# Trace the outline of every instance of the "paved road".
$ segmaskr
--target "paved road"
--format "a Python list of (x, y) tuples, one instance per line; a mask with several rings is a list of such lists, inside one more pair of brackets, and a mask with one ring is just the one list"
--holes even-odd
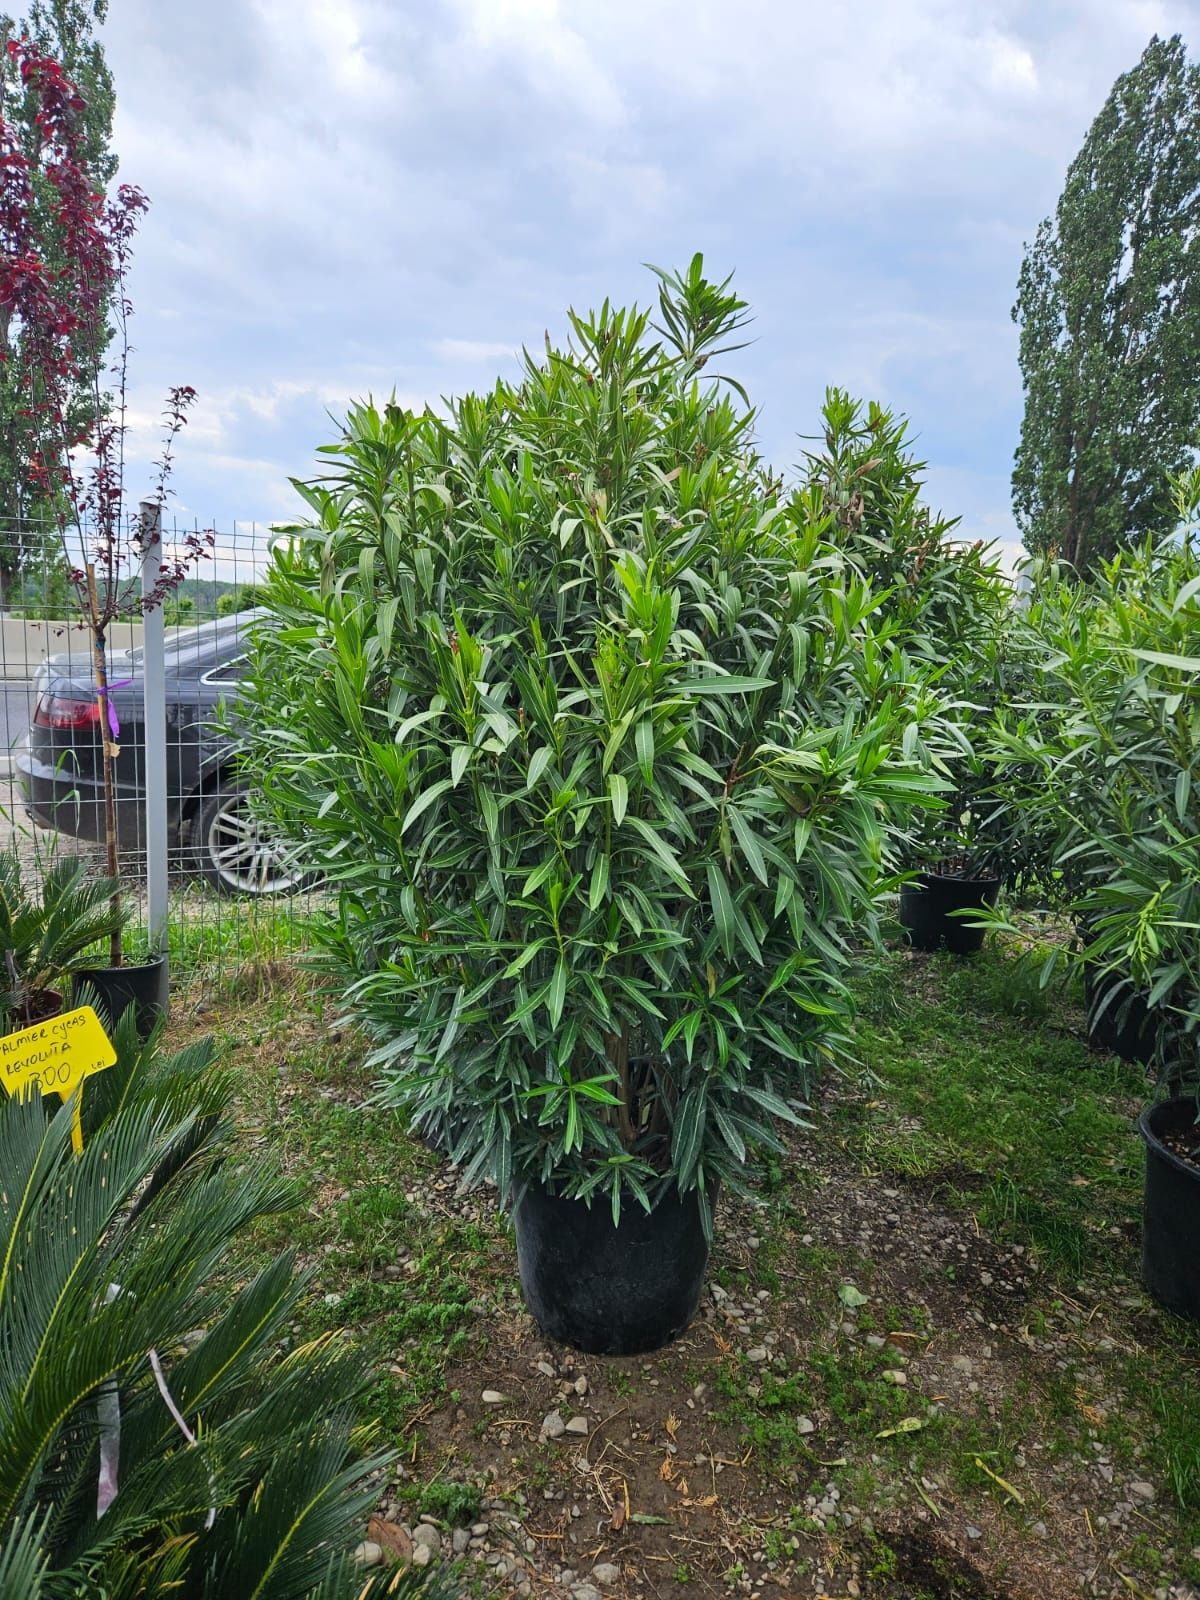
[(32, 683), (28, 681), (5, 679), (0, 679), (0, 770), (6, 769), (9, 763), (9, 751), (23, 736), (28, 724), (32, 709)]

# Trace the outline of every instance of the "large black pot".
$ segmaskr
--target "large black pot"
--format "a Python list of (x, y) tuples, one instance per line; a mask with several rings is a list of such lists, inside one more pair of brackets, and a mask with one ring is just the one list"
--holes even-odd
[(108, 1023), (114, 1028), (122, 1015), (131, 1005), (135, 1006), (138, 1031), (144, 1039), (166, 1013), (168, 1001), (168, 965), (165, 955), (140, 964), (92, 968), (79, 971), (74, 975), (74, 992), (78, 997), (86, 987), (93, 990)]
[(1163, 1136), (1192, 1130), (1200, 1147), (1200, 1127), (1196, 1127), (1197, 1106), (1194, 1097), (1164, 1101), (1143, 1110), (1138, 1127), (1146, 1144), (1142, 1276), (1147, 1291), (1173, 1312), (1200, 1321), (1200, 1169), (1181, 1158), (1163, 1144)]
[(1135, 992), (1129, 982), (1087, 966), (1084, 975), (1085, 998), (1087, 1010), (1089, 1042), (1096, 1048), (1112, 1052), (1128, 1062), (1150, 1065), (1155, 1057), (1156, 1027), (1144, 996)]
[(695, 1193), (681, 1198), (672, 1185), (649, 1214), (627, 1197), (615, 1228), (609, 1203), (598, 1197), (590, 1207), (583, 1201), (552, 1195), (533, 1181), (517, 1192), (514, 1213), (520, 1279), (527, 1306), (546, 1335), (590, 1354), (630, 1355), (658, 1349), (682, 1333), (697, 1311), (709, 1251)]
[(1000, 889), (997, 877), (973, 877), (922, 873), (913, 881), (902, 884), (900, 892), (900, 922), (912, 947), (925, 951), (934, 951), (943, 946), (953, 954), (964, 955), (975, 953), (983, 946), (984, 930), (970, 927), (954, 912), (978, 913), (995, 904)]

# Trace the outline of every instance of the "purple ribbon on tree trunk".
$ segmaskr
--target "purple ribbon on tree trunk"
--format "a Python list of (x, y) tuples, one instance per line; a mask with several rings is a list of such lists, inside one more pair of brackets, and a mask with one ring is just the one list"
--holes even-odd
[(97, 691), (97, 697), (104, 701), (108, 726), (113, 740), (119, 739), (120, 733), (120, 726), (118, 718), (110, 697), (113, 690), (129, 686), (135, 681), (131, 678), (118, 680)]

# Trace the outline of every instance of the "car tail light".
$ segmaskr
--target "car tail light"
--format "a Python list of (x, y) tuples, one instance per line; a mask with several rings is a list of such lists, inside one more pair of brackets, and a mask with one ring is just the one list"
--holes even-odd
[(68, 697), (50, 692), (41, 694), (34, 713), (33, 721), (36, 726), (54, 729), (82, 729), (99, 723), (99, 708), (95, 699), (83, 699)]

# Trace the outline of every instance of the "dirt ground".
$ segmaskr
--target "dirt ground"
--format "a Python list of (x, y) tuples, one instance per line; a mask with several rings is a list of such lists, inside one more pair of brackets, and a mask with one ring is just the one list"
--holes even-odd
[[(942, 1209), (926, 1183), (873, 1186), (814, 1140), (796, 1142), (791, 1157), (807, 1176), (795, 1217), (772, 1216), (772, 1266), (762, 1273), (764, 1214), (744, 1201), (722, 1201), (710, 1281), (697, 1320), (681, 1341), (651, 1357), (592, 1358), (548, 1343), (518, 1303), (487, 1304), (476, 1355), (447, 1371), (450, 1401), (423, 1419), (426, 1458), (453, 1462), (453, 1476), (487, 1478), (493, 1517), (486, 1543), (504, 1593), (571, 1594), (586, 1600), (594, 1568), (610, 1579), (600, 1592), (672, 1600), (703, 1593), (870, 1597), (886, 1600), (1060, 1600), (1081, 1595), (1197, 1595), (1166, 1563), (1157, 1586), (1127, 1575), (1122, 1560), (1133, 1530), (1174, 1560), (1170, 1523), (1159, 1512), (1161, 1485), (1117, 1471), (1102, 1449), (1087, 1450), (1087, 1421), (1121, 1399), (1106, 1389), (1106, 1369), (1120, 1341), (1108, 1323), (1055, 1294), (1030, 1329), (1030, 1310), (1046, 1288), (1020, 1248), (1000, 1249), (964, 1216)], [(1077, 1384), (1078, 1454), (1025, 1433), (1015, 1447), (1013, 1478), (988, 1475), (988, 1451), (972, 1459), (969, 1441), (995, 1424), (1035, 1425), (1037, 1391), (1055, 1388), (1081, 1358), (1093, 1385)], [(923, 1432), (959, 1414), (973, 1419), (963, 1464), (976, 1482), (969, 1492), (944, 1469), (944, 1451), (910, 1450)], [(864, 1334), (862, 1309), (842, 1303), (836, 1281), (846, 1276), (868, 1294), (866, 1304), (906, 1308), (909, 1326)], [(779, 1398), (781, 1451), (754, 1434), (754, 1404), (768, 1389)], [(828, 1394), (830, 1365), (848, 1368), (862, 1394)], [(870, 1418), (872, 1385), (900, 1402)], [(546, 1437), (553, 1414), (582, 1431)], [(814, 1263), (811, 1272), (787, 1268), (788, 1260)], [(727, 1291), (721, 1278), (751, 1286)]]

